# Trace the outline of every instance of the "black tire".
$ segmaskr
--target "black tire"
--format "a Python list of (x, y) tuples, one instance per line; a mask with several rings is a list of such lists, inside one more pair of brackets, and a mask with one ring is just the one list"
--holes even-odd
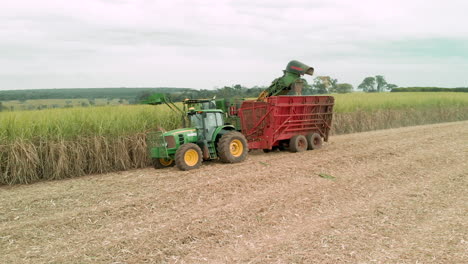
[(306, 151), (307, 149), (307, 144), (308, 146), (307, 139), (302, 135), (295, 135), (290, 139), (289, 148), (291, 152), (299, 152)]
[(174, 166), (175, 164), (174, 160), (170, 159), (162, 158), (153, 158), (152, 161), (153, 167), (156, 169), (160, 169)]
[(265, 153), (269, 153), (273, 150), (267, 149), (263, 149), (263, 152)]
[(244, 135), (236, 131), (232, 131), (223, 135), (217, 144), (217, 150), (221, 161), (225, 163), (236, 163), (241, 162), (245, 160), (248, 152), (249, 151), (247, 141)]
[(307, 138), (308, 145), (307, 149), (310, 150), (314, 150), (319, 149), (322, 147), (323, 143), (323, 141), (321, 137), (318, 133), (310, 133), (306, 135), (306, 140)]
[(202, 160), (202, 152), (199, 146), (193, 143), (188, 143), (180, 146), (175, 155), (175, 164), (180, 170), (184, 170), (185, 171), (195, 169), (201, 166)]

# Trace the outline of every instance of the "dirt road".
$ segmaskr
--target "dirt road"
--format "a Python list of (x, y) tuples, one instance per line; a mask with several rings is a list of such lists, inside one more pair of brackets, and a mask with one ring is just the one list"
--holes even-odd
[(276, 152), (265, 154), (259, 152), (250, 154), (246, 162), (228, 165), (212, 162), (195, 171), (181, 172), (174, 168), (156, 171), (152, 168), (51, 182), (44, 182), (26, 186), (0, 187), (0, 263), (161, 263), (442, 263), (466, 263), (468, 259), (468, 121), (336, 136), (323, 149), (301, 153)]

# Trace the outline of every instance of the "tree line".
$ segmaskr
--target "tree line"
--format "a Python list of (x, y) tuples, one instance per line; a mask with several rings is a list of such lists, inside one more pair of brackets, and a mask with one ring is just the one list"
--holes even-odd
[[(267, 86), (260, 86), (246, 87), (240, 84), (236, 84), (231, 86), (225, 86), (220, 88), (216, 88), (212, 90), (204, 89), (197, 90), (193, 89), (184, 91), (179, 93), (171, 93), (172, 99), (175, 101), (180, 101), (188, 98), (192, 99), (207, 98), (212, 98), (216, 96), (218, 98), (230, 98), (234, 97), (245, 98), (253, 98), (258, 96), (263, 91), (269, 87)], [(303, 95), (325, 94), (336, 93), (350, 93), (354, 91), (353, 85), (346, 83), (342, 83), (338, 82), (338, 79), (327, 76), (319, 76), (314, 78), (312, 83), (305, 82), (302, 92)], [(366, 77), (357, 88), (366, 92), (381, 92), (398, 87), (394, 84), (387, 83), (384, 76), (380, 75), (373, 77)], [(137, 97), (137, 101), (143, 101), (152, 94), (148, 92), (142, 92)]]

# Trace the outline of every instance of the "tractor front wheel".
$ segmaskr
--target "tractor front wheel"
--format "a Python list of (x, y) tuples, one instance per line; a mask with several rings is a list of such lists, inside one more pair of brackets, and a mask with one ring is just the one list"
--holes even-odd
[(221, 161), (225, 163), (236, 163), (241, 162), (246, 159), (248, 151), (248, 146), (247, 141), (244, 135), (236, 131), (232, 131), (227, 133), (223, 135), (217, 144), (217, 150)]
[(199, 146), (195, 144), (191, 143), (187, 143), (180, 146), (175, 155), (175, 163), (178, 168), (183, 171), (199, 168), (202, 162), (202, 152)]
[(323, 142), (321, 136), (317, 133), (310, 133), (306, 135), (308, 145), (307, 149), (310, 150), (320, 149), (322, 146)]
[(174, 161), (173, 159), (163, 158), (153, 158), (152, 161), (153, 167), (156, 169), (160, 169), (168, 167), (170, 167), (174, 166)]
[(307, 150), (308, 143), (306, 137), (302, 135), (294, 135), (290, 140), (289, 144), (289, 148), (291, 152), (301, 152)]

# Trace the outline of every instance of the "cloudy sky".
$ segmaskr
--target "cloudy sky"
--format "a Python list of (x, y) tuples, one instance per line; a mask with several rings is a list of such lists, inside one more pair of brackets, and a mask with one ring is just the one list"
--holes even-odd
[(468, 87), (468, 0), (341, 0), (258, 0), (214, 0), (210, 1), (146, 0), (2, 0), (0, 8), (0, 90), (42, 88), (107, 87), (186, 87), (210, 89), (239, 83), (245, 86), (267, 85), (278, 76), (290, 60), (295, 59), (315, 67), (317, 75), (328, 75), (357, 86), (364, 77), (379, 74), (384, 75), (389, 82), (402, 86), (415, 86)]

